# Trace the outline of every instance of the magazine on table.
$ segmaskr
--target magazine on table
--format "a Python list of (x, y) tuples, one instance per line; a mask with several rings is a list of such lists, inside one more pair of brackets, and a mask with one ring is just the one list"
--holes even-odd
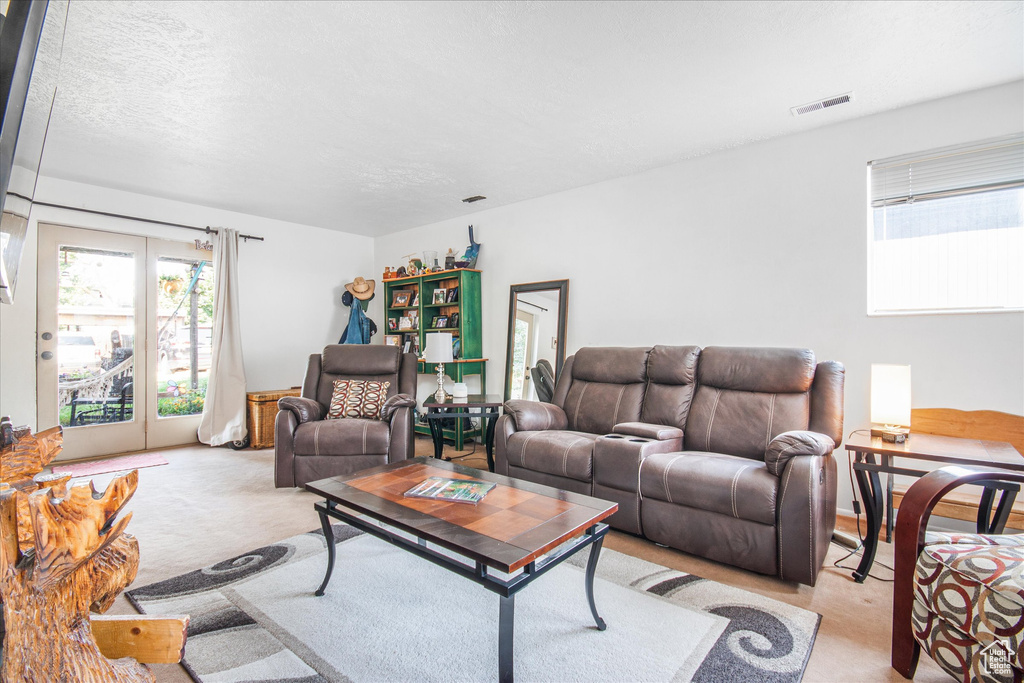
[(494, 483), (472, 480), (446, 478), (442, 477), (429, 477), (403, 494), (409, 497), (418, 497), (438, 500), (476, 504), (494, 487)]

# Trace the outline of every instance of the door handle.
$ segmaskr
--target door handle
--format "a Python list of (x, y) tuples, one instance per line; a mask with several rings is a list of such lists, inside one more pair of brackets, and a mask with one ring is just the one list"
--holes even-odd
[(51, 360), (53, 357), (53, 353), (50, 351), (45, 351), (41, 353), (41, 358), (44, 360)]
[(44, 332), (43, 334), (42, 332), (41, 338), (46, 341), (52, 340), (53, 336), (52, 334), (48, 332)]

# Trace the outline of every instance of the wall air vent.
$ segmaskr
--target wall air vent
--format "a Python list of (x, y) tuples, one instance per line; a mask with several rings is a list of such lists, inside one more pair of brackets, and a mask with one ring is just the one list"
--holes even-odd
[(806, 114), (850, 102), (853, 98), (853, 91), (791, 108), (792, 115), (797, 116)]

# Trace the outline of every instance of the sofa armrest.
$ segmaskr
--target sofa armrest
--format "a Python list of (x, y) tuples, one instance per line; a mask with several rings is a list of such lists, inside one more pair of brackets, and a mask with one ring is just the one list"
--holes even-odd
[(789, 458), (779, 482), (776, 517), (776, 536), (779, 578), (813, 586), (824, 562), (835, 525), (837, 489), (836, 459), (830, 453), (823, 455), (807, 455)]
[(387, 399), (381, 410), (380, 417), (381, 421), (389, 421), (399, 408), (414, 408), (417, 400), (408, 394), (400, 393)]
[(397, 406), (391, 411), (388, 458), (388, 462), (391, 463), (415, 457), (414, 430), (414, 422), (413, 415), (415, 400), (412, 400), (413, 406), (403, 405)]
[(568, 427), (568, 419), (563, 409), (553, 404), (522, 400), (509, 400), (504, 403), (504, 412), (512, 418), (518, 431), (563, 430)]
[(835, 449), (835, 442), (828, 436), (816, 432), (806, 431), (789, 431), (778, 435), (770, 442), (765, 454), (765, 463), (768, 471), (776, 476), (780, 476), (785, 469), (787, 464), (795, 456), (822, 456), (830, 454)]
[(288, 410), (294, 414), (299, 424), (309, 422), (318, 421), (324, 419), (326, 412), (323, 406), (315, 400), (307, 398), (290, 396), (279, 399), (278, 404), (279, 410)]
[(682, 439), (683, 435), (683, 431), (676, 427), (664, 425), (657, 425), (638, 422), (628, 422), (614, 425), (612, 432), (615, 434), (619, 434), (661, 441), (675, 439)]
[(298, 426), (298, 420), (295, 414), (290, 410), (279, 410), (275, 419), (275, 441), (274, 445), (275, 455), (275, 488), (296, 486), (294, 468), (294, 433)]

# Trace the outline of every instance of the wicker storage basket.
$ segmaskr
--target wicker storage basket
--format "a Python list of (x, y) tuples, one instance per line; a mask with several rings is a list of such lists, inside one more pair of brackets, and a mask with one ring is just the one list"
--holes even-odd
[(277, 400), (286, 396), (300, 396), (300, 388), (293, 389), (272, 391), (252, 392), (247, 392), (247, 421), (251, 447), (257, 449), (270, 448), (274, 446), (274, 435), (275, 421), (278, 410)]

